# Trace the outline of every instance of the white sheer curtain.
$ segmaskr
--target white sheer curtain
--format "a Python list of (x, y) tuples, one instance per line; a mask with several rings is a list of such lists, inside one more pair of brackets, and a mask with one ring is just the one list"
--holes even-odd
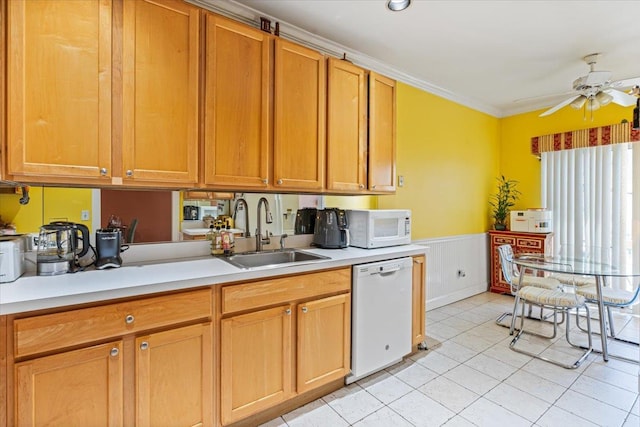
[(562, 250), (564, 255), (581, 256), (587, 252), (592, 253), (596, 250), (598, 258), (620, 265), (625, 264), (638, 266), (640, 250), (640, 143), (624, 143), (610, 145), (542, 153), (541, 187), (543, 205), (553, 211), (554, 245), (556, 253)]

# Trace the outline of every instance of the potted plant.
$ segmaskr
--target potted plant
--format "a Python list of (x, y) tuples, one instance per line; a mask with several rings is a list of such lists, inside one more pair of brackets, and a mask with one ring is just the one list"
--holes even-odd
[(498, 193), (491, 195), (489, 203), (492, 207), (492, 216), (494, 219), (494, 228), (497, 230), (506, 230), (506, 223), (511, 207), (513, 207), (521, 194), (516, 188), (518, 181), (507, 179), (502, 175), (497, 178), (498, 182)]

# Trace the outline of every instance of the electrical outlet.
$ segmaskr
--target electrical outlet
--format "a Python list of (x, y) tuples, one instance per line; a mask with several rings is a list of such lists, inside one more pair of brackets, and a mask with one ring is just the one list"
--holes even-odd
[(398, 177), (398, 185), (399, 187), (403, 187), (404, 185), (404, 176), (400, 175)]
[(82, 210), (81, 213), (81, 220), (86, 221), (88, 221), (90, 218), (90, 214), (89, 210)]
[(466, 272), (463, 270), (458, 270), (457, 273), (458, 278), (461, 278), (466, 277)]

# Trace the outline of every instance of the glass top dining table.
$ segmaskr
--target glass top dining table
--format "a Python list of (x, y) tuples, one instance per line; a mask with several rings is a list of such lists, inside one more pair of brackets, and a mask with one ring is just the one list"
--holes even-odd
[(607, 344), (606, 323), (601, 319), (605, 319), (604, 304), (602, 298), (602, 289), (606, 284), (607, 278), (618, 277), (640, 278), (640, 268), (637, 263), (627, 263), (617, 265), (613, 263), (599, 260), (596, 256), (583, 258), (560, 256), (544, 256), (540, 254), (532, 254), (522, 253), (514, 257), (514, 263), (521, 267), (544, 272), (573, 274), (596, 277), (596, 289), (602, 347), (602, 353), (604, 361), (608, 361), (609, 357)]

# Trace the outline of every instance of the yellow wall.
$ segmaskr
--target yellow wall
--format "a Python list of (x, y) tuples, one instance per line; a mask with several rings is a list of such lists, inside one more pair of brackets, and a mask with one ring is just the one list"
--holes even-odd
[(500, 132), (499, 119), (399, 82), (397, 88), (397, 174), (404, 176), (404, 187), (398, 187), (395, 195), (378, 196), (378, 209), (394, 209), (407, 208), (412, 210), (412, 240), (435, 237), (484, 232), (490, 228), (489, 195), (495, 191), (495, 179), (499, 172), (499, 150)]
[(81, 210), (91, 211), (92, 200), (91, 189), (80, 189), (44, 187), (30, 187), (30, 202), (26, 205), (19, 205), (20, 196), (13, 194), (0, 194), (0, 216), (4, 222), (10, 222), (15, 224), (18, 233), (25, 233), (38, 232), (40, 226), (56, 220), (62, 220), (85, 224), (91, 231), (91, 217), (86, 221), (81, 221)]
[(500, 170), (506, 177), (519, 181), (518, 188), (522, 193), (522, 197), (514, 209), (524, 209), (532, 207), (541, 207), (540, 180), (540, 162), (535, 156), (531, 155), (530, 144), (531, 137), (561, 132), (596, 127), (618, 123), (625, 119), (631, 122), (633, 107), (624, 108), (614, 104), (611, 104), (593, 112), (593, 122), (588, 114), (587, 120), (583, 120), (583, 110), (577, 111), (570, 107), (566, 107), (549, 116), (543, 117), (537, 117), (543, 110), (511, 116), (501, 119)]
[(332, 196), (326, 195), (324, 201), (325, 199), (325, 207), (339, 207), (343, 209), (377, 209), (377, 197), (373, 196)]

